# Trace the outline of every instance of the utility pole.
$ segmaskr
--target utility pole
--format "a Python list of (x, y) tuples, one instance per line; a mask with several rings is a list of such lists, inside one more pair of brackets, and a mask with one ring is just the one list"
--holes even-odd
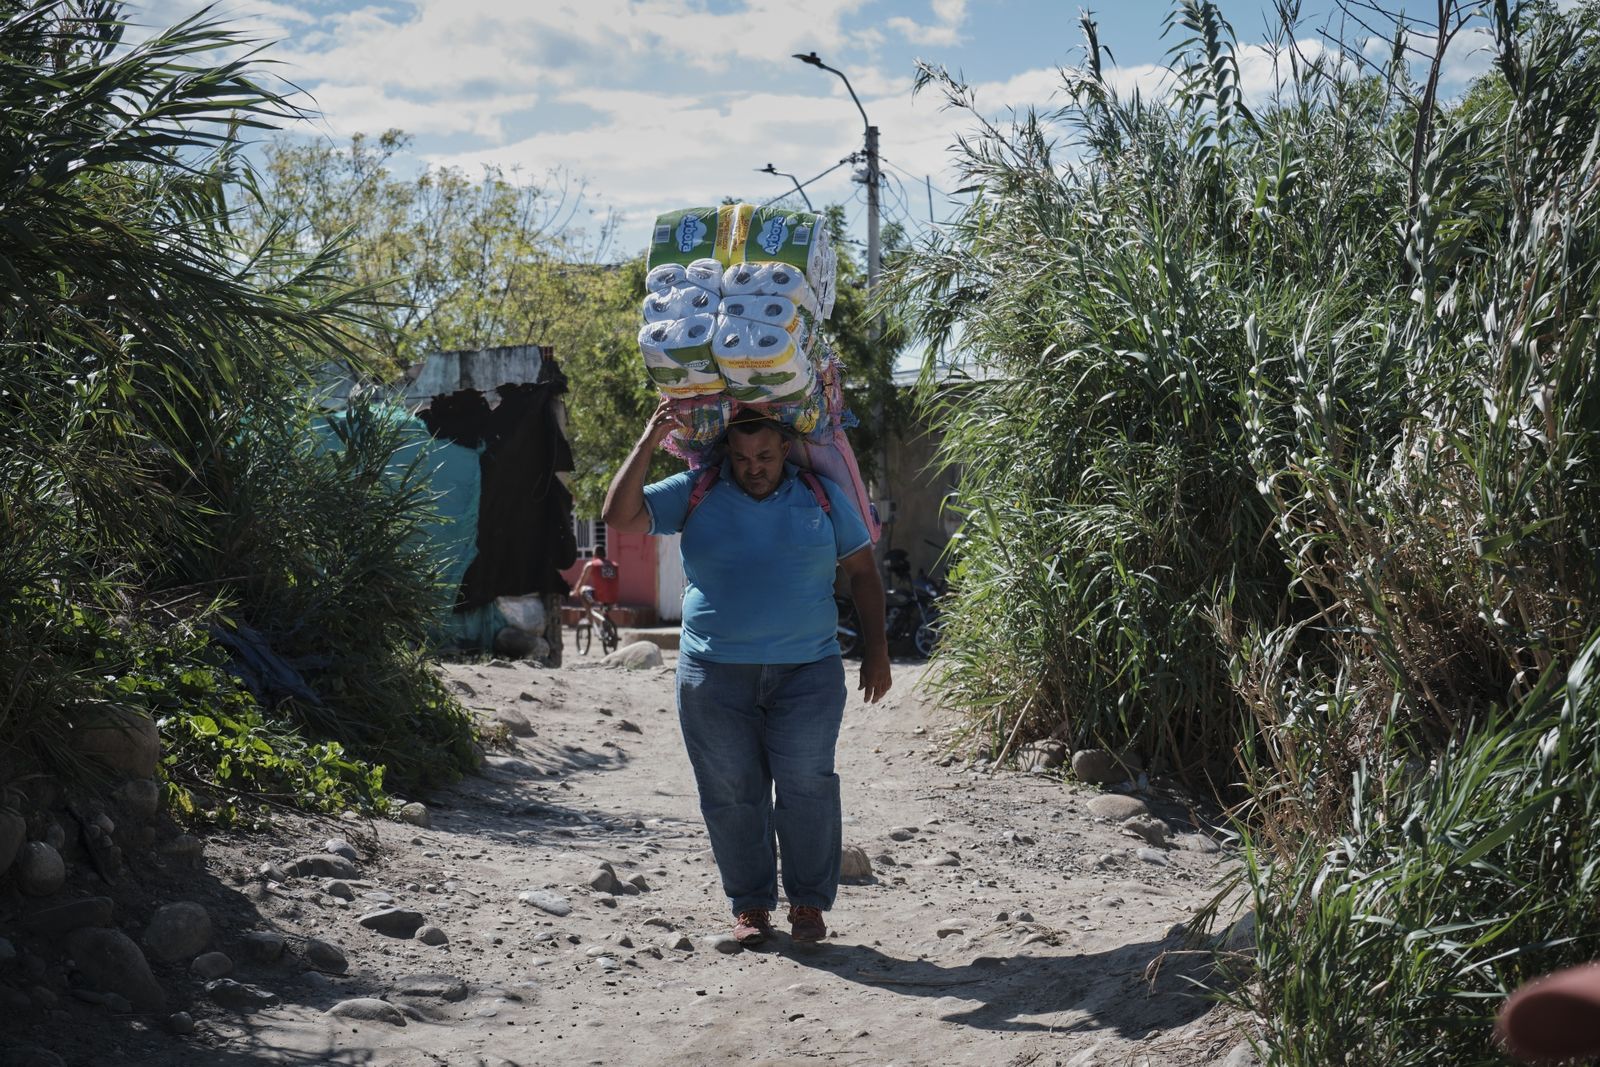
[[(828, 65), (814, 51), (807, 54), (794, 54), (792, 58), (836, 75), (841, 79), (862, 117), (865, 129), (866, 174), (868, 221), (867, 264), (869, 305), (877, 298), (881, 259), (880, 222), (880, 197), (881, 175), (879, 156), (879, 129), (871, 123), (847, 76), (841, 71)], [(871, 413), (878, 443), (875, 466), (877, 471), (876, 483), (871, 494), (874, 499), (887, 501), (888, 487), (888, 455), (884, 405), (880, 394), (873, 402)], [(882, 314), (874, 314), (869, 324), (869, 339), (876, 345), (881, 339), (883, 331)]]
[[(880, 226), (879, 210), (880, 206), (879, 132), (875, 125), (868, 125), (866, 129), (866, 172), (868, 231), (868, 286), (869, 300), (876, 297), (881, 263)], [(875, 341), (881, 336), (882, 328), (881, 315), (874, 315), (870, 337)]]

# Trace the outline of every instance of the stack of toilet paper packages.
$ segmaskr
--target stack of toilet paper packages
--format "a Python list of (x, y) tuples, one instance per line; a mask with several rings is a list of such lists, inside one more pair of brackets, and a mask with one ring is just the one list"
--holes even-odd
[(836, 397), (837, 363), (822, 341), (818, 325), (833, 311), (838, 263), (822, 215), (732, 204), (670, 212), (657, 218), (651, 241), (639, 346), (650, 378), (663, 395), (673, 400), (685, 429), (674, 435), (674, 450), (694, 465), (740, 405), (756, 405), (804, 433), (828, 437), (847, 413), (830, 411), (829, 396)]

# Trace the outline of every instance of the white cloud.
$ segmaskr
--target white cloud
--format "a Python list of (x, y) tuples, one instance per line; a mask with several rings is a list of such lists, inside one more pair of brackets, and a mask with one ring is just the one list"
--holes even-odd
[(888, 19), (885, 25), (912, 43), (927, 46), (953, 46), (962, 42), (960, 30), (966, 19), (966, 0), (933, 0), (931, 7), (934, 22), (928, 24), (920, 23), (913, 19), (901, 16)]
[(1489, 71), (1493, 66), (1497, 52), (1493, 33), (1489, 28), (1479, 26), (1465, 29), (1449, 42), (1443, 62), (1440, 68), (1440, 84), (1453, 89), (1465, 89), (1470, 83)]

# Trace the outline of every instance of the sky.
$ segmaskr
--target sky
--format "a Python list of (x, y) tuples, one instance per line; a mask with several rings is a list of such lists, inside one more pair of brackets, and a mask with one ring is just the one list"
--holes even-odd
[[(915, 235), (955, 209), (952, 142), (974, 126), (970, 116), (944, 109), (936, 92), (911, 93), (917, 60), (948, 67), (972, 84), (983, 112), (1003, 121), (1013, 108), (1050, 107), (1060, 83), (1059, 67), (1083, 60), (1078, 6), (1053, 0), (223, 0), (215, 9), (263, 41), (279, 75), (299, 86), (320, 117), (292, 134), (336, 140), (397, 127), (413, 135), (409, 155), (395, 160), (396, 170), (443, 164), (477, 175), (488, 165), (537, 182), (583, 191), (578, 223), (594, 229), (609, 214), (616, 222), (614, 253), (620, 258), (643, 247), (655, 213), (734, 197), (759, 203), (794, 189), (790, 179), (757, 172), (768, 164), (805, 182), (829, 170), (805, 189), (815, 204), (845, 203), (853, 234), (864, 238), (863, 193), (850, 165), (830, 168), (862, 146), (863, 122), (841, 79), (790, 57), (812, 51), (845, 74), (880, 133), (885, 221), (899, 221)], [(1118, 0), (1095, 11), (1114, 86), (1159, 91), (1162, 58), (1173, 39), (1161, 36), (1169, 6), (1160, 0)], [(1272, 5), (1261, 0), (1224, 0), (1221, 6), (1241, 41), (1244, 89), (1257, 100), (1271, 92), (1273, 61), (1263, 42)], [(1490, 64), (1483, 32), (1465, 34), (1445, 64), (1444, 89), (1458, 91)], [(1304, 49), (1321, 49), (1334, 0), (1305, 0), (1296, 36)], [(202, 6), (193, 0), (150, 0), (129, 10), (133, 21), (153, 26), (191, 15)], [(1374, 53), (1388, 47), (1347, 22), (1343, 38)]]

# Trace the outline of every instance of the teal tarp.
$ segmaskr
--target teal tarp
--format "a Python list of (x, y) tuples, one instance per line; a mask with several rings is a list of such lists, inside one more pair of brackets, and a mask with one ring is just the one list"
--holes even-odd
[(361, 419), (372, 417), (403, 426), (408, 443), (395, 451), (386, 471), (394, 478), (403, 477), (415, 467), (414, 476), (424, 480), (434, 499), (435, 519), (424, 524), (425, 535), (434, 549), (434, 556), (440, 577), (443, 609), (436, 638), (443, 646), (473, 649), (492, 647), (493, 636), (507, 622), (492, 605), (459, 615), (451, 612), (464, 575), (477, 552), (478, 518), (482, 479), (479, 450), (434, 439), (421, 419), (393, 404), (373, 404), (326, 415), (317, 428), (322, 444), (331, 449), (343, 449), (351, 435), (362, 433)]

